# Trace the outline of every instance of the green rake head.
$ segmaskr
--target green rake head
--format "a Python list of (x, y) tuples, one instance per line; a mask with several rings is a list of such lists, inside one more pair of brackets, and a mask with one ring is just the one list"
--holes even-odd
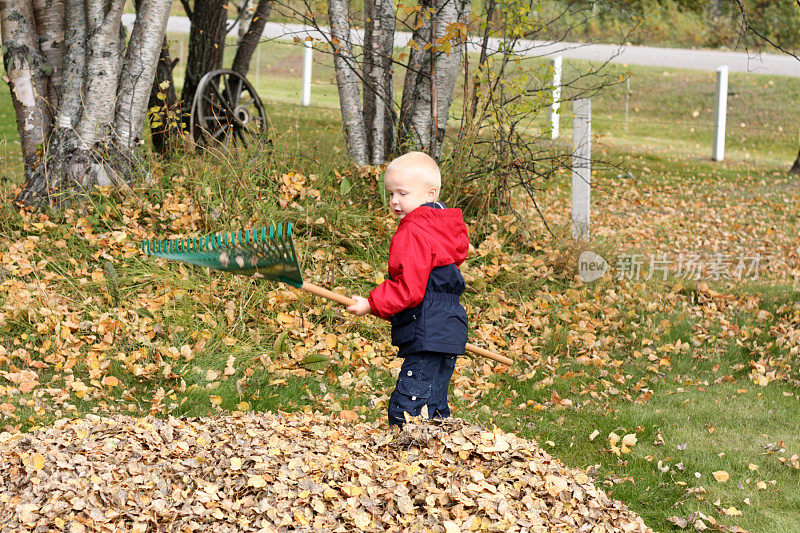
[(219, 234), (191, 239), (163, 240), (153, 239), (142, 241), (142, 250), (150, 255), (242, 275), (265, 278), (283, 282), (299, 288), (304, 284), (291, 234), (291, 223), (287, 223), (285, 232), (282, 224), (270, 225), (268, 235), (266, 229), (233, 232), (228, 234)]

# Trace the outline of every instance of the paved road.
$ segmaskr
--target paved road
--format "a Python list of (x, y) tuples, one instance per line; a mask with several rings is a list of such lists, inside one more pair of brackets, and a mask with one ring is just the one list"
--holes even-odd
[[(600, 62), (609, 61), (616, 63), (674, 68), (685, 68), (701, 70), (713, 70), (722, 65), (728, 65), (731, 72), (739, 72), (800, 77), (800, 61), (789, 56), (776, 54), (750, 54), (742, 52), (734, 52), (710, 50), (692, 50), (628, 45), (624, 46), (595, 44), (589, 45), (578, 43), (556, 43), (540, 41), (521, 41), (516, 48), (518, 52), (531, 57), (539, 57), (560, 55), (566, 58), (574, 58)], [(322, 33), (309, 27), (297, 24), (267, 23), (263, 34), (266, 39), (288, 40), (309, 35), (315, 38), (323, 38)], [(177, 33), (188, 33), (191, 26), (187, 17), (171, 17), (166, 31)], [(394, 44), (399, 47), (405, 46), (410, 38), (410, 32), (397, 32)], [(135, 15), (125, 14), (122, 21), (128, 26), (132, 25)], [(353, 37), (355, 42), (363, 41), (363, 31), (356, 30)], [(501, 41), (494, 39), (489, 46), (496, 49)], [(477, 43), (469, 42), (470, 50), (477, 50)], [(326, 33), (328, 28), (320, 28)]]

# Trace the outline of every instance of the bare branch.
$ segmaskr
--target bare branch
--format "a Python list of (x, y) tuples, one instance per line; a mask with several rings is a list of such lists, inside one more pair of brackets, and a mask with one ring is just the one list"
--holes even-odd
[(181, 0), (181, 3), (190, 21), (193, 19), (193, 11), (192, 7), (189, 2), (189, 0)]
[[(780, 42), (776, 42), (771, 39), (752, 25), (749, 20), (745, 7), (741, 0), (730, 0), (738, 6), (741, 19), (739, 22), (742, 33), (744, 35), (751, 33), (781, 52), (791, 56), (800, 61), (800, 57), (784, 46)], [(795, 0), (796, 4), (800, 7), (800, 0)]]

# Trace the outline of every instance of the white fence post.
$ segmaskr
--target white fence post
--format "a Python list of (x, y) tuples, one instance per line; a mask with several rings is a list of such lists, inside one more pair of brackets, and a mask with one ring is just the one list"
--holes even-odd
[(630, 86), (630, 74), (626, 78), (625, 106), (624, 121), (624, 130), (627, 134), (628, 130), (629, 110)]
[(562, 57), (558, 56), (552, 59), (553, 73), (552, 90), (553, 102), (548, 111), (551, 130), (551, 135), (552, 139), (556, 139), (559, 135), (560, 120), (559, 114), (561, 91)]
[(723, 65), (717, 68), (716, 96), (714, 140), (712, 158), (715, 161), (724, 161), (725, 143), (726, 119), (728, 84), (728, 65)]
[(311, 78), (312, 70), (313, 48), (313, 41), (305, 41), (305, 43), (303, 77), (302, 102), (302, 106), (310, 106), (311, 90)]
[(572, 170), (572, 236), (576, 239), (589, 239), (590, 211), (591, 165), (591, 99), (578, 99), (573, 102), (573, 144), (574, 148)]

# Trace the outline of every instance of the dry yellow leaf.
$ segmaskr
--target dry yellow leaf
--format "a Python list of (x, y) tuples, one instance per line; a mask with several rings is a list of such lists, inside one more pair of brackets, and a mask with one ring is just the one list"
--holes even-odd
[(409, 514), (413, 512), (415, 507), (412, 499), (406, 495), (398, 497), (396, 502), (399, 511), (404, 514)]
[(459, 525), (455, 522), (453, 521), (447, 520), (443, 522), (443, 525), (445, 529), (445, 533), (460, 533), (461, 529)]
[(343, 420), (350, 421), (356, 421), (360, 420), (358, 415), (355, 411), (349, 410), (343, 410), (339, 413), (339, 417)]
[(748, 469), (751, 471), (756, 471), (759, 467), (759, 466), (752, 463), (749, 463), (748, 465)]
[(629, 453), (631, 448), (637, 444), (637, 437), (633, 434), (628, 434), (623, 437), (622, 441), (621, 448), (620, 447), (622, 453)]
[(102, 381), (102, 384), (109, 387), (116, 387), (120, 385), (120, 383), (119, 379), (113, 376), (105, 376)]
[(554, 497), (563, 491), (567, 489), (567, 479), (561, 476), (547, 475), (545, 478), (545, 487), (549, 494)]
[(758, 481), (756, 484), (756, 488), (760, 490), (765, 490), (767, 487), (766, 483), (762, 481)]
[(592, 441), (598, 436), (600, 432), (599, 431), (595, 429), (589, 436), (589, 440)]
[(327, 334), (325, 337), (325, 343), (328, 348), (333, 350), (337, 347), (338, 341), (336, 335), (332, 334)]
[(266, 481), (263, 476), (259, 475), (255, 475), (248, 479), (248, 485), (257, 488), (261, 488), (266, 486)]
[(719, 470), (721, 471), (717, 471), (713, 472), (713, 476), (717, 482), (726, 482), (728, 481), (730, 477), (728, 473), (723, 470)]
[(585, 472), (581, 470), (577, 470), (574, 474), (575, 481), (579, 484), (584, 484), (590, 481), (591, 479), (589, 475)]
[(372, 521), (371, 515), (369, 515), (366, 511), (358, 510), (352, 510), (350, 513), (353, 520), (357, 528), (362, 531), (368, 529)]
[(242, 459), (238, 457), (234, 457), (230, 459), (231, 465), (231, 469), (233, 470), (237, 470), (241, 469), (242, 465)]
[(214, 405), (220, 405), (222, 401), (222, 400), (221, 396), (217, 395), (211, 395), (213, 396), (209, 396), (209, 398), (210, 402)]
[(33, 458), (33, 462), (34, 468), (36, 471), (41, 470), (44, 466), (45, 462), (45, 458), (40, 454), (36, 453)]
[(295, 319), (290, 315), (284, 312), (279, 312), (276, 318), (280, 322), (286, 324), (290, 324), (294, 323)]
[(350, 485), (346, 485), (341, 489), (347, 496), (352, 497), (356, 497), (360, 495), (364, 492), (364, 488), (360, 486)]

